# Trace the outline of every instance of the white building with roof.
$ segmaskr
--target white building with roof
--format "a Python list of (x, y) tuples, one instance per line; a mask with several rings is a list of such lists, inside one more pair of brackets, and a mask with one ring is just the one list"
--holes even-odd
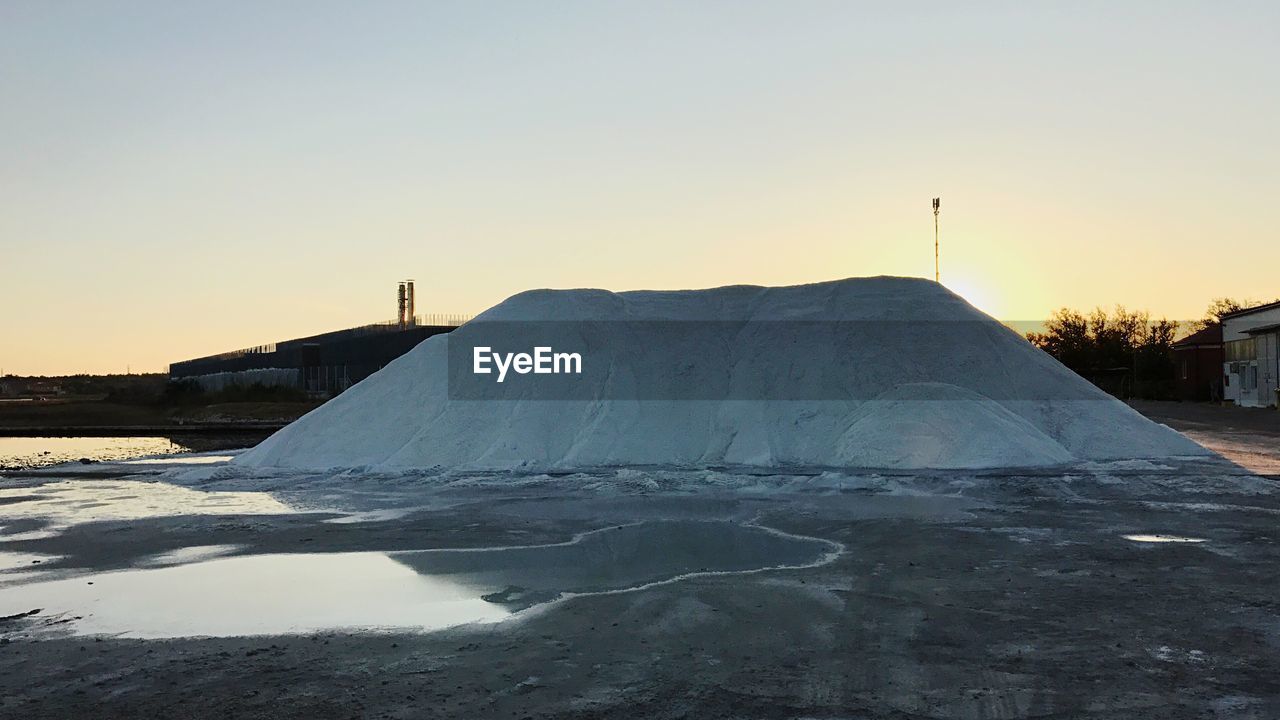
[(1223, 398), (1245, 407), (1261, 407), (1276, 406), (1279, 398), (1277, 391), (1280, 386), (1280, 301), (1231, 313), (1222, 317), (1222, 334), (1224, 355), (1223, 378)]

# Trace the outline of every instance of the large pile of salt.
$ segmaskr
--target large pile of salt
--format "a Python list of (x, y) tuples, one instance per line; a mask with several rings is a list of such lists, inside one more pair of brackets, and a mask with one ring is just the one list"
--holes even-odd
[[(1205, 449), (1119, 403), (937, 283), (917, 279), (874, 277), (790, 287), (739, 286), (692, 291), (610, 293), (602, 290), (531, 291), (512, 297), (451, 334), (434, 337), (237, 459), (239, 465), (309, 469), (348, 468), (541, 469), (639, 465), (691, 466), (736, 465), (890, 468), (977, 468), (1058, 465), (1073, 461), (1204, 455)], [(581, 378), (511, 374), (504, 383), (470, 373), (473, 345), (494, 343), (494, 332), (549, 322), (575, 340), (588, 371)], [(559, 397), (538, 392), (537, 380), (584, 390)], [(476, 380), (486, 382), (484, 394), (474, 394)]]

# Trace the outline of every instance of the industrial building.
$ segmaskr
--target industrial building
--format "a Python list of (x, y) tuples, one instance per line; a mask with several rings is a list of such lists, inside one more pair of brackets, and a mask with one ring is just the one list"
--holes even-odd
[(367, 377), (410, 350), (426, 338), (449, 331), (466, 321), (466, 317), (455, 315), (414, 315), (414, 281), (409, 280), (399, 283), (397, 299), (398, 315), (395, 320), (289, 340), (174, 363), (169, 366), (170, 380), (194, 380), (206, 391), (216, 391), (234, 385), (248, 386), (255, 384), (295, 387), (321, 397), (336, 394)]
[(1261, 407), (1276, 406), (1280, 396), (1277, 391), (1280, 386), (1280, 301), (1227, 314), (1222, 317), (1223, 365), (1223, 398), (1244, 407)]

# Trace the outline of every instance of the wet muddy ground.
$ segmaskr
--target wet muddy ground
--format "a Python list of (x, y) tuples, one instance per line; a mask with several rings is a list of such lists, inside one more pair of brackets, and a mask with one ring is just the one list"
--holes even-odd
[[(213, 495), (198, 515), (160, 505), (150, 518), (122, 512), (92, 520), (79, 505), (53, 521), (8, 515), (0, 545), (12, 562), (0, 566), (0, 615), (29, 612), (17, 591), (44, 583), (87, 583), (48, 601), (35, 614), (0, 621), (0, 717), (517, 718), (531, 717), (996, 718), (1280, 718), (1280, 506), (1274, 484), (1227, 462), (1115, 463), (1036, 473), (890, 475), (693, 473), (662, 470), (508, 478), (248, 478), (211, 471), (134, 478)], [(181, 628), (225, 635), (226, 606), (257, 617), (282, 592), (280, 578), (235, 571), (193, 596), (160, 582), (134, 615), (116, 614), (111, 634), (95, 636), (92, 578), (182, 571), (297, 553), (299, 578), (283, 584), (310, 600), (297, 606), (302, 627), (284, 635), (142, 640), (156, 614), (179, 617)], [(344, 629), (356, 607), (376, 607), (404, 589), (368, 579), (352, 554), (389, 559), (401, 580), (449, 578), (493, 617), (431, 631)], [(219, 514), (216, 494), (274, 485), (287, 511), (274, 512), (245, 496)], [(12, 497), (40, 496), (53, 477), (22, 476), (3, 483)], [(373, 616), (413, 620), (398, 608)]]

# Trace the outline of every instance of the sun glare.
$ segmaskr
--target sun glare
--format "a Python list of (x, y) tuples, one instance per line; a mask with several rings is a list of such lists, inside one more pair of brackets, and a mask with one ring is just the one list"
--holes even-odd
[(989, 284), (968, 276), (964, 275), (951, 278), (943, 277), (941, 283), (954, 293), (959, 295), (976, 308), (994, 317), (999, 317), (999, 313), (1002, 309), (996, 293)]

